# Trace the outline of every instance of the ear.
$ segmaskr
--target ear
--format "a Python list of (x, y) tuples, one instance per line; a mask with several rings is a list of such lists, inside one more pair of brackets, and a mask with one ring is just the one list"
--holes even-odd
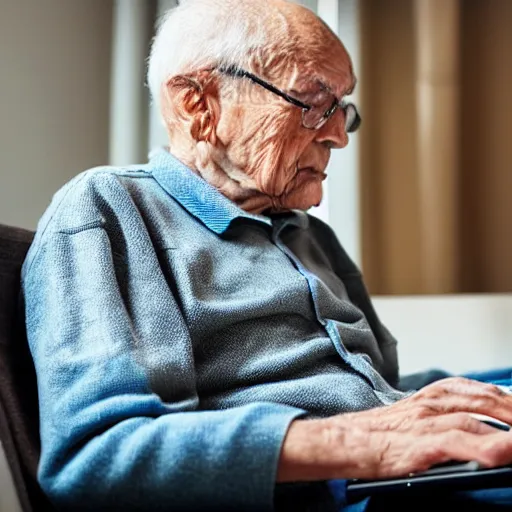
[(165, 112), (166, 118), (170, 116), (180, 120), (187, 125), (191, 138), (197, 142), (207, 142), (213, 145), (217, 143), (216, 131), (220, 115), (219, 81), (208, 70), (192, 75), (181, 75), (171, 78), (164, 87), (163, 94), (164, 98), (164, 110), (171, 108), (173, 112)]

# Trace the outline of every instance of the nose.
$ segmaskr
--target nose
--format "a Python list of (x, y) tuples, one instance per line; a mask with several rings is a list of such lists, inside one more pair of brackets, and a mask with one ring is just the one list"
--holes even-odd
[(345, 126), (345, 112), (339, 107), (329, 120), (317, 132), (315, 140), (320, 143), (327, 145), (331, 148), (336, 149), (341, 149), (347, 146), (348, 142), (348, 137)]

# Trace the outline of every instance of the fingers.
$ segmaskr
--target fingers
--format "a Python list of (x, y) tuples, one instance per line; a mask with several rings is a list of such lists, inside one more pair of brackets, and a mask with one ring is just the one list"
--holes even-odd
[(462, 412), (472, 412), (491, 416), (512, 425), (512, 397), (496, 386), (462, 378), (450, 378), (431, 384), (405, 400), (403, 406), (414, 404), (415, 408), (413, 412), (419, 417), (427, 417), (435, 415)]
[(398, 477), (427, 470), (430, 466), (449, 461), (476, 461), (484, 467), (493, 467), (512, 463), (512, 433), (502, 432), (473, 418), (467, 413), (451, 413), (419, 419), (412, 418), (406, 409), (395, 409), (391, 406), (384, 411), (374, 410), (337, 416), (325, 420), (329, 435), (325, 437), (325, 466), (329, 478), (383, 478)]
[(473, 417), (468, 412), (460, 412), (444, 414), (432, 414), (430, 410), (426, 414), (421, 406), (406, 410), (393, 406), (391, 406), (385, 410), (376, 409), (362, 413), (356, 413), (340, 415), (335, 421), (341, 421), (344, 425), (357, 426), (371, 432), (414, 432), (418, 434), (428, 434), (439, 433), (454, 430), (458, 430), (480, 435), (484, 435), (496, 433), (497, 429)]
[(431, 465), (448, 460), (467, 461), (475, 460), (484, 467), (495, 467), (512, 463), (512, 436), (508, 433), (500, 432), (483, 437), (475, 434), (459, 431), (451, 431), (440, 434), (431, 435), (427, 441), (431, 441), (431, 446), (426, 449), (426, 459)]
[(486, 467), (492, 467), (503, 466), (512, 464), (512, 437), (510, 433), (505, 432), (503, 433), (499, 433), (480, 441), (482, 444), (479, 445), (483, 457), (480, 463)]
[(465, 413), (452, 413), (444, 415), (431, 417), (417, 422), (418, 433), (431, 434), (453, 431), (460, 431), (470, 433), (477, 435), (487, 435), (497, 433), (497, 429), (476, 419)]
[[(512, 463), (512, 436), (507, 433), (498, 433), (486, 436), (460, 431), (449, 431), (441, 433), (424, 435), (418, 438), (411, 438), (411, 444), (402, 452), (401, 457), (392, 456), (394, 449), (393, 442), (380, 460), (379, 478), (403, 476), (412, 473), (417, 473), (425, 471), (435, 465), (451, 461), (458, 461), (462, 462), (475, 461), (487, 468), (502, 466)], [(385, 458), (391, 458), (391, 465)]]
[(490, 398), (501, 397), (503, 398), (510, 397), (510, 395), (497, 386), (492, 384), (477, 381), (461, 377), (455, 377), (451, 378), (443, 379), (427, 386), (420, 391), (419, 394), (425, 393), (427, 395), (434, 396), (451, 395), (465, 395), (471, 397), (479, 396), (483, 398)]

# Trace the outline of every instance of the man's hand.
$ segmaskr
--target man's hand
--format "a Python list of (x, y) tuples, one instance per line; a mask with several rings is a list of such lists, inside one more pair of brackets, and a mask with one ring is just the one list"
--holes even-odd
[(512, 432), (503, 432), (472, 418), (469, 413), (477, 413), (491, 416), (512, 425), (512, 397), (495, 386), (461, 378), (451, 378), (436, 382), (394, 405), (362, 412), (344, 414), (321, 420), (296, 420), (291, 425), (283, 445), (277, 478), (278, 482), (320, 480), (338, 478), (358, 478), (365, 479), (397, 477), (426, 470), (433, 465), (451, 460), (462, 461), (477, 461), (486, 468), (512, 463)]

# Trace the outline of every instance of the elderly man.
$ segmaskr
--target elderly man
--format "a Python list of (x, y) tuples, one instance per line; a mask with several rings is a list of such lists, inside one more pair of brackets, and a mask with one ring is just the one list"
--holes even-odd
[(303, 212), (321, 201), (323, 180), (331, 149), (344, 147), (359, 122), (355, 107), (344, 102), (357, 83), (348, 54), (336, 36), (312, 12), (283, 0), (189, 0), (166, 16), (154, 41), (149, 66), (149, 84), (168, 131), (170, 148), (156, 152), (147, 164), (123, 168), (97, 168), (79, 175), (56, 194), (42, 221), (24, 267), (23, 280), (28, 336), (38, 376), (42, 448), (39, 477), (43, 488), (59, 509), (229, 510), (332, 509), (343, 506), (343, 481), (352, 478), (392, 477), (422, 470), (447, 460), (475, 460), (488, 467), (512, 462), (512, 437), (472, 418), (468, 412), (487, 414), (512, 423), (512, 399), (493, 385), (462, 379), (444, 379), (412, 394), (399, 392), (395, 341), (376, 317), (359, 273), (326, 225)]

